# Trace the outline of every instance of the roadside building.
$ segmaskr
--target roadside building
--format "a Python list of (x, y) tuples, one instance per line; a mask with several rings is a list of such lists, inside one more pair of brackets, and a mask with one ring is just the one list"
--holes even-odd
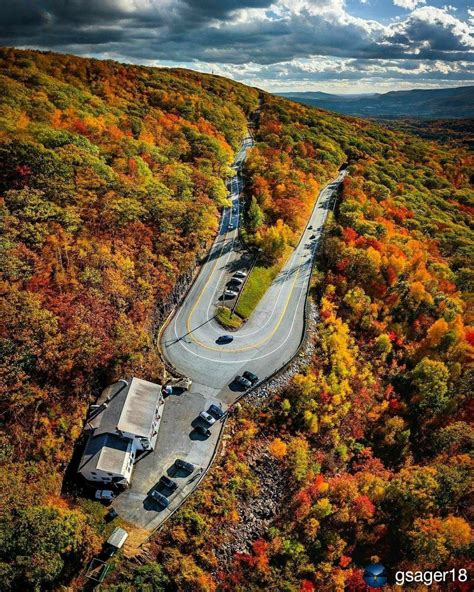
[(130, 482), (136, 453), (154, 450), (156, 442), (163, 404), (162, 386), (137, 378), (121, 380), (105, 389), (96, 405), (92, 406), (86, 426), (88, 438), (78, 471), (86, 480), (99, 483), (114, 483), (127, 486)]

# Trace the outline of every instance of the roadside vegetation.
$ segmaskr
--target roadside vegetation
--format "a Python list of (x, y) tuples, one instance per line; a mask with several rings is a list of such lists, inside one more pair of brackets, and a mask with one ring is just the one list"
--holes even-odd
[(258, 303), (264, 295), (283, 266), (291, 251), (291, 248), (287, 247), (284, 254), (272, 265), (265, 265), (264, 260), (260, 260), (260, 262), (253, 266), (250, 272), (236, 306), (235, 310), (238, 315), (244, 319), (248, 319), (256, 307)]
[[(375, 554), (389, 570), (470, 567), (468, 553), (472, 540), (468, 502), (474, 435), (468, 410), (473, 390), (472, 364), (474, 336), (469, 308), (473, 294), (472, 159), (468, 153), (357, 119), (342, 117), (264, 94), (255, 146), (246, 163), (246, 228), (248, 244), (261, 250), (262, 272), (251, 281), (242, 314), (248, 314), (285, 253), (296, 242), (320, 187), (348, 160), (349, 166), (339, 205), (320, 253), (318, 281), (312, 295), (321, 312), (310, 365), (261, 408), (248, 407), (234, 418), (228, 448), (211, 476), (158, 536), (147, 565), (123, 562), (102, 588), (107, 592), (192, 590), (246, 592), (269, 590), (336, 592), (365, 590), (361, 568)], [(104, 541), (95, 505), (79, 504), (72, 496), (61, 496), (62, 482), (89, 403), (103, 386), (122, 375), (136, 374), (153, 381), (163, 372), (153, 344), (156, 305), (166, 301), (178, 277), (192, 268), (216, 232), (219, 210), (226, 198), (224, 180), (246, 126), (246, 118), (258, 105), (258, 91), (218, 77), (178, 70), (156, 69), (6, 48), (0, 52), (1, 253), (0, 408), (4, 428), (0, 437), (0, 482), (4, 501), (0, 523), (0, 566), (2, 590), (74, 590), (74, 577)], [(249, 462), (255, 448), (268, 450), (288, 484), (271, 524), (248, 535), (247, 545), (222, 554), (223, 534), (246, 522), (254, 502), (267, 491)]]
[(223, 327), (231, 329), (237, 329), (243, 324), (243, 319), (229, 308), (225, 306), (219, 306), (216, 311), (216, 319)]
[[(471, 223), (474, 203), (470, 179), (473, 158), (467, 153), (352, 119), (353, 130), (365, 129), (369, 137), (357, 134), (358, 152), (353, 153), (339, 203), (328, 224), (311, 295), (319, 309), (319, 321), (313, 337), (314, 354), (308, 367), (259, 406), (246, 405), (231, 424), (227, 452), (198, 492), (155, 540), (154, 554), (169, 580), (163, 590), (255, 592), (265, 589), (327, 592), (364, 592), (363, 568), (376, 556), (389, 571), (473, 567), (470, 557), (473, 541), (469, 499), (473, 473), (472, 450), (474, 439), (470, 410), (472, 404), (474, 335), (470, 310), (473, 288), (472, 262), (474, 245)], [(303, 121), (318, 117), (324, 121), (326, 115), (305, 107), (301, 118), (278, 100), (281, 117), (292, 118), (301, 134)], [(264, 481), (259, 470), (262, 447), (276, 460)], [(278, 507), (269, 524), (258, 517), (259, 502), (265, 507)], [(284, 472), (284, 492), (275, 493), (275, 478)]]

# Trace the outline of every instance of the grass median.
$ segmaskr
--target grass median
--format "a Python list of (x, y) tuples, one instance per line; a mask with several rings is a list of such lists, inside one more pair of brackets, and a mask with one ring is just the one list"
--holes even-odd
[(243, 319), (234, 312), (233, 314), (228, 307), (224, 306), (219, 306), (216, 312), (216, 319), (223, 327), (231, 329), (237, 329), (243, 324)]
[(271, 266), (266, 266), (262, 264), (258, 263), (253, 267), (245, 284), (237, 304), (235, 311), (241, 318), (245, 319), (249, 318), (261, 299), (264, 295), (282, 268), (293, 249), (289, 246), (283, 255), (276, 263)]

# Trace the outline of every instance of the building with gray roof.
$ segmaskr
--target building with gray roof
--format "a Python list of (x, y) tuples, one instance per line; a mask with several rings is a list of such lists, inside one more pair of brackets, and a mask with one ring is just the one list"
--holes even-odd
[(79, 467), (78, 471), (86, 480), (99, 483), (117, 483), (125, 486), (130, 483), (134, 460), (137, 453), (154, 449), (156, 442), (163, 404), (162, 386), (136, 377), (129, 380), (122, 379), (104, 390), (96, 405), (92, 406), (86, 426), (89, 437)]

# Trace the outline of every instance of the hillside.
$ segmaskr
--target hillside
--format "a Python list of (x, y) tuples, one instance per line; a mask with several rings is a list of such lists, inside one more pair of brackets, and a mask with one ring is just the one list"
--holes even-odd
[[(219, 77), (178, 70), (149, 68), (47, 53), (6, 49), (0, 52), (0, 202), (2, 211), (0, 408), (5, 428), (1, 436), (1, 481), (6, 507), (0, 526), (0, 560), (4, 590), (53, 589), (71, 583), (105, 536), (102, 506), (61, 492), (62, 482), (90, 402), (105, 384), (131, 372), (153, 381), (162, 377), (162, 367), (153, 339), (179, 283), (189, 278), (217, 228), (219, 209), (226, 201), (225, 179), (250, 115), (261, 104), (253, 148), (246, 164), (245, 240), (262, 248), (270, 264), (295, 241), (319, 189), (346, 162), (350, 169), (321, 253), (312, 296), (321, 313), (317, 331), (311, 335), (314, 351), (307, 368), (261, 407), (249, 405), (229, 426), (233, 437), (212, 475), (175, 517), (151, 547), (157, 561), (139, 567), (125, 562), (102, 590), (216, 590), (262, 590), (285, 580), (287, 590), (361, 589), (360, 566), (372, 555), (380, 555), (386, 566), (416, 566), (426, 555), (435, 566), (467, 565), (466, 550), (471, 540), (466, 492), (471, 468), (467, 453), (473, 438), (468, 422), (468, 394), (471, 388), (472, 332), (467, 307), (472, 295), (472, 162), (465, 152), (357, 119), (339, 116), (272, 96)], [(245, 525), (252, 502), (268, 494), (251, 461), (262, 449), (287, 484), (279, 501), (281, 511), (270, 524), (229, 556), (221, 552), (234, 528)]]
[(335, 95), (318, 92), (294, 92), (280, 93), (286, 98), (309, 105), (350, 115), (375, 118), (397, 119), (402, 118), (431, 119), (449, 119), (472, 118), (474, 114), (474, 86), (453, 88), (399, 91), (393, 91), (383, 94), (351, 95)]

